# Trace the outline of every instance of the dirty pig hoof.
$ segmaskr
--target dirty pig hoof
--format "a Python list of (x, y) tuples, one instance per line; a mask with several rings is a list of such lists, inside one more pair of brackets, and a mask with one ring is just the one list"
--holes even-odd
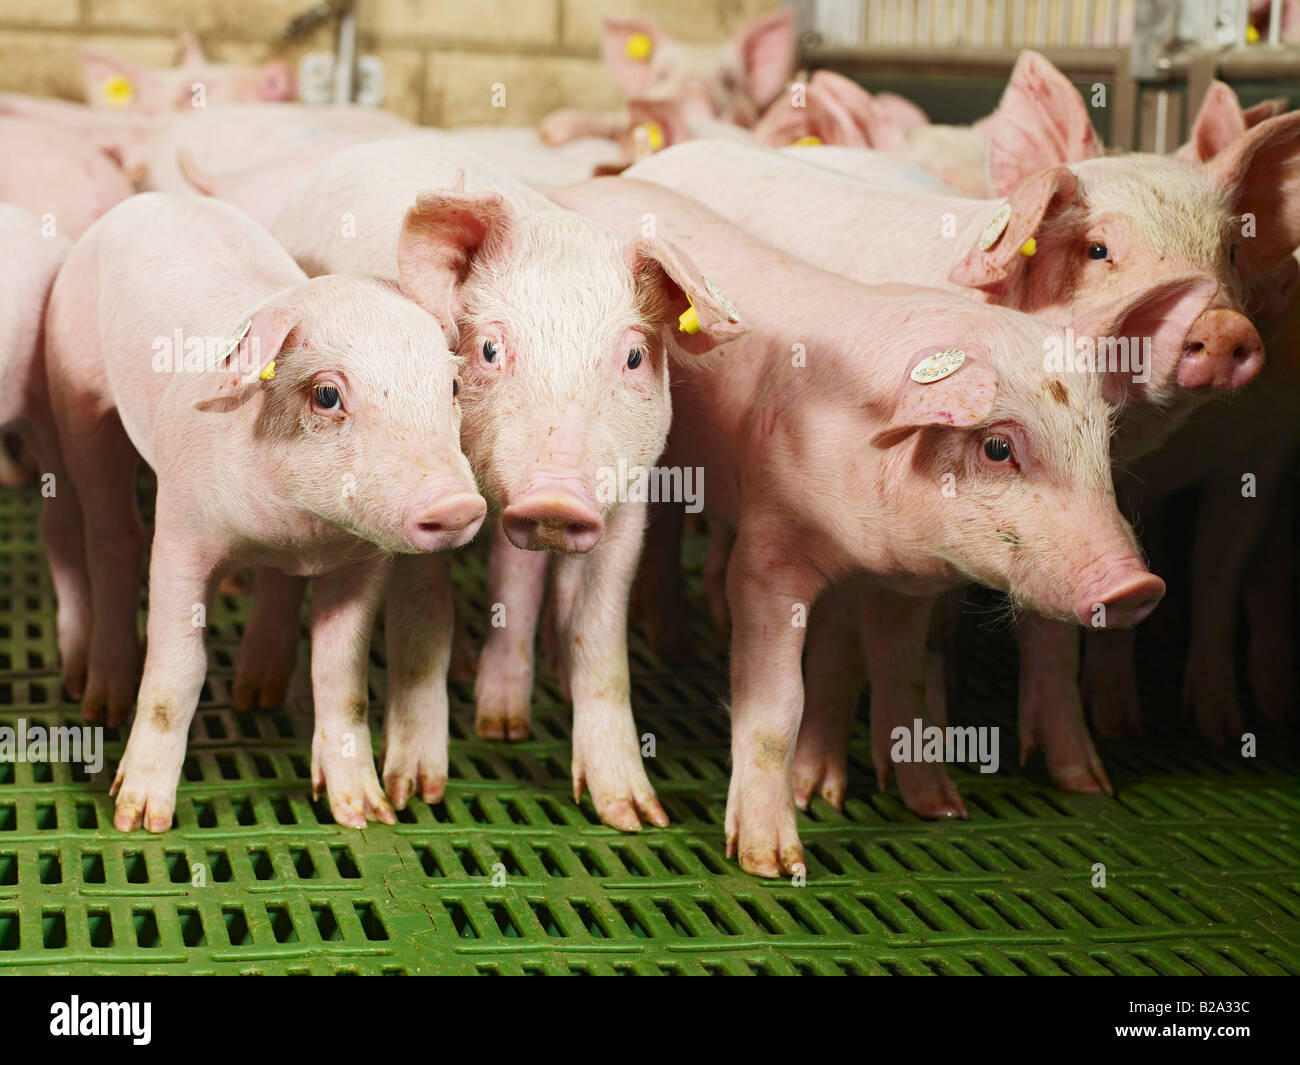
[(523, 678), (503, 675), (496, 671), (480, 670), (475, 685), (476, 695), (475, 730), (479, 739), (515, 741), (527, 739), (531, 730), (531, 677)]
[(843, 811), (847, 782), (847, 750), (832, 751), (820, 746), (805, 746), (801, 743), (797, 748), (792, 775), (795, 806), (801, 810), (806, 810), (814, 795), (819, 796), (837, 811)]
[(391, 825), (397, 822), (392, 808), (380, 785), (368, 747), (359, 745), (359, 756), (354, 758), (334, 757), (325, 760), (313, 750), (312, 779), (312, 793), (314, 802), (324, 792), (327, 796), (332, 816), (339, 825), (363, 830), (369, 821), (377, 821)]
[(144, 773), (120, 768), (110, 793), (116, 795), (114, 828), (128, 833), (142, 827), (152, 833), (167, 832), (173, 825), (177, 780), (173, 777), (170, 781), (164, 778), (165, 774)]
[(933, 820), (954, 818), (966, 820), (969, 816), (957, 788), (942, 765), (922, 763), (896, 766), (896, 771), (900, 793), (907, 808), (920, 817)]
[(588, 764), (579, 760), (575, 753), (572, 769), (574, 802), (580, 802), (584, 790), (590, 792), (596, 812), (604, 824), (622, 831), (633, 832), (640, 831), (643, 818), (647, 823), (660, 827), (667, 827), (669, 820), (648, 780), (638, 757), (635, 765), (620, 766), (615, 759), (601, 758)]

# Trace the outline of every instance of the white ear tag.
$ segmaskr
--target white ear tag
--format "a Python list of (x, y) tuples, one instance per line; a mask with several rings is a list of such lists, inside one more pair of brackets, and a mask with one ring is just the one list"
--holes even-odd
[(953, 374), (962, 366), (965, 360), (965, 353), (959, 349), (948, 349), (934, 353), (918, 362), (911, 371), (910, 377), (915, 382), (921, 384), (933, 383)]
[(990, 219), (982, 231), (979, 240), (980, 251), (988, 251), (998, 242), (1008, 226), (1012, 213), (1012, 206), (1008, 203), (1004, 203)]
[(730, 321), (734, 323), (740, 321), (740, 317), (736, 309), (728, 297), (712, 279), (704, 275), (703, 282), (710, 295), (720, 304)]

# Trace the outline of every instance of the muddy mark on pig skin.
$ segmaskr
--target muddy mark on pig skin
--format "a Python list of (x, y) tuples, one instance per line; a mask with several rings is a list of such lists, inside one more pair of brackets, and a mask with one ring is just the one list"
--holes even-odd
[(772, 769), (781, 768), (785, 763), (788, 746), (783, 740), (777, 737), (768, 735), (759, 735), (756, 742), (756, 752), (753, 760), (756, 767), (763, 769)]
[(166, 702), (155, 703), (151, 710), (151, 719), (154, 725), (161, 731), (169, 731), (174, 719), (174, 708)]
[(353, 699), (348, 702), (346, 709), (346, 716), (349, 723), (356, 725), (366, 724), (368, 719), (368, 699)]

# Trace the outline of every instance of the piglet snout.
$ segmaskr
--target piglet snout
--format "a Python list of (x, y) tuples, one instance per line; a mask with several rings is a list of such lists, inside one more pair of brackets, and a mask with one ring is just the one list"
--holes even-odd
[(460, 547), (472, 540), (481, 525), (486, 513), (486, 503), (478, 493), (459, 488), (439, 494), (412, 507), (408, 513), (405, 524), (405, 536), (416, 551), (432, 551)]
[(1136, 625), (1149, 615), (1164, 596), (1165, 582), (1135, 562), (1131, 567), (1109, 572), (1106, 579), (1091, 594), (1080, 599), (1076, 607), (1076, 613), (1081, 623), (1087, 627), (1126, 628)]
[(1235, 391), (1250, 383), (1262, 369), (1265, 359), (1264, 346), (1255, 328), (1243, 314), (1226, 308), (1213, 308), (1201, 314), (1189, 330), (1178, 372), (1178, 383), (1185, 388), (1212, 388), (1219, 391)]
[(567, 553), (585, 553), (596, 546), (603, 532), (603, 521), (600, 514), (591, 504), (569, 489), (558, 485), (545, 485), (535, 487), (504, 510), (502, 520), (504, 532), (511, 543), (520, 549), (557, 551)]

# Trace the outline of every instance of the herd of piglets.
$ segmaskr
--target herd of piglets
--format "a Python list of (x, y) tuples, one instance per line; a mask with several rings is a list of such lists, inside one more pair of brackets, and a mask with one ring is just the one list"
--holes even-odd
[[(1186, 143), (1175, 155), (1107, 154), (1078, 90), (1041, 55), (1022, 53), (996, 111), (969, 127), (932, 125), (915, 104), (823, 70), (797, 81), (793, 15), (781, 10), (717, 45), (680, 42), (645, 20), (607, 19), (603, 57), (628, 99), (619, 112), (556, 111), (538, 129), (420, 128), (382, 110), (296, 105), (290, 68), (213, 66), (187, 35), (176, 69), (154, 71), (101, 51), (82, 54), (88, 104), (0, 94), (0, 225), (6, 251), (0, 317), (7, 483), (40, 474), (64, 684), (89, 721), (133, 725), (113, 786), (119, 830), (171, 828), (188, 733), (206, 677), (205, 614), (222, 583), (251, 570), (253, 599), (231, 696), (238, 709), (282, 704), (295, 671), (303, 596), (311, 584), (312, 786), (342, 825), (391, 822), (412, 798), (440, 802), (448, 779), (448, 673), (472, 669), (478, 735), (504, 741), (527, 738), (539, 643), (573, 705), (572, 782), (607, 824), (629, 832), (670, 821), (644, 768), (627, 661), (630, 610), (666, 662), (692, 653), (680, 555), (685, 507), (625, 491), (630, 470), (703, 470), (707, 611), (730, 645), (731, 780), (725, 822), (727, 853), (756, 876), (791, 876), (805, 869), (795, 814), (816, 797), (843, 806), (855, 709), (868, 684), (874, 772), (920, 817), (968, 816), (943, 764), (890, 761), (895, 729), (948, 722), (956, 616), (972, 582), (1006, 595), (1020, 652), (1018, 727), (1021, 759), (1040, 748), (1057, 787), (1111, 793), (1085, 717), (1106, 738), (1142, 733), (1133, 629), (1160, 603), (1178, 542), (1191, 540), (1185, 704), (1206, 739), (1231, 743), (1246, 729), (1235, 660), (1239, 607), (1248, 619), (1251, 696), (1270, 719), (1294, 712), (1296, 462), (1300, 449), (1300, 118), (1275, 102), (1244, 110), (1227, 85), (1212, 85)], [(491, 627), (477, 655), (453, 615), (452, 558), (486, 526)], [(379, 768), (372, 757), (367, 679), (372, 628), (384, 609), (388, 677)], [(1130, 339), (1143, 364), (1058, 360), (1081, 339)], [(1173, 496), (1195, 486), (1202, 500), (1191, 532), (1166, 519)], [(152, 536), (136, 507), (141, 464), (157, 479)], [(146, 578), (150, 598), (143, 640), (136, 613)]]

